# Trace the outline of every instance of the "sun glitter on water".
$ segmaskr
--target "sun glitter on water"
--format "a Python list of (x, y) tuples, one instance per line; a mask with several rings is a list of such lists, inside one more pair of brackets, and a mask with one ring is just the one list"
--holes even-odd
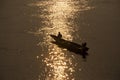
[[(37, 2), (30, 5), (34, 6), (37, 6), (39, 8), (38, 12), (37, 17), (42, 19), (41, 23), (43, 24), (36, 33), (42, 35), (44, 37), (43, 40), (42, 45), (40, 41), (40, 46), (41, 46), (45, 45), (44, 52), (45, 50), (47, 55), (42, 54), (42, 56), (44, 56), (43, 62), (46, 64), (45, 71), (45, 80), (74, 80), (73, 74), (75, 70), (74, 68), (75, 68), (74, 64), (72, 60), (73, 56), (69, 57), (68, 58), (66, 50), (61, 49), (55, 45), (50, 43), (52, 42), (50, 41), (54, 40), (50, 37), (50, 34), (54, 34), (57, 35), (59, 31), (60, 32), (62, 33), (64, 39), (72, 41), (73, 40), (73, 36), (72, 35), (75, 31), (75, 23), (74, 26), (72, 20), (75, 16), (74, 15), (76, 12), (86, 10), (90, 8), (85, 5), (87, 5), (87, 1), (85, 0), (47, 0), (43, 1), (37, 1)], [(39, 56), (35, 57), (38, 59), (39, 59)], [(81, 6), (80, 4), (81, 2)]]

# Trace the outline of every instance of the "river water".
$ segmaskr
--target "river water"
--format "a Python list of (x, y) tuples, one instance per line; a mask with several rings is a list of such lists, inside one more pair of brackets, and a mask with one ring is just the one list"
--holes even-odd
[[(38, 36), (44, 40), (40, 42), (39, 41), (38, 45), (43, 47), (40, 49), (43, 50), (43, 53), (41, 53), (43, 63), (45, 63), (45, 67), (43, 73), (40, 74), (39, 77), (40, 80), (42, 79), (47, 80), (75, 80), (74, 76), (73, 75), (75, 71), (75, 66), (77, 66), (77, 63), (73, 61), (75, 60), (72, 58), (75, 58), (73, 54), (63, 49), (62, 49), (55, 45), (50, 42), (53, 40), (50, 36), (50, 34), (52, 34), (57, 35), (59, 31), (62, 34), (64, 39), (71, 41), (73, 41), (73, 39), (79, 39), (81, 41), (79, 36), (81, 36), (75, 32), (80, 31), (80, 26), (76, 24), (77, 23), (73, 20), (78, 17), (77, 16), (77, 15), (84, 11), (92, 9), (93, 8), (88, 5), (89, 3), (89, 1), (83, 0), (51, 0), (39, 1), (39, 0), (30, 4), (29, 3), (30, 7), (37, 7), (38, 9), (36, 10), (32, 16), (36, 17), (39, 19), (41, 19), (40, 23), (38, 23), (38, 27), (39, 27), (37, 31), (35, 32), (33, 32), (35, 35), (40, 35)], [(37, 58), (39, 59), (40, 56), (38, 54)], [(32, 34), (32, 30), (31, 32)]]
[[(1, 8), (0, 15), (0, 54), (0, 80), (120, 80), (119, 73), (120, 75), (120, 66), (119, 62), (120, 50), (119, 52), (120, 42), (119, 33), (120, 27), (120, 18), (119, 20), (120, 14), (119, 6), (120, 0), (28, 0), (14, 0), (10, 1), (6, 0), (2, 0), (0, 4), (0, 10)], [(58, 35), (58, 32), (61, 32), (63, 39), (81, 44), (83, 42), (87, 42), (87, 46), (91, 49), (88, 52), (89, 55), (87, 56), (86, 61), (81, 58), (83, 57), (72, 52), (70, 52), (65, 49), (60, 48), (56, 45), (50, 42), (54, 40), (50, 36), (50, 34)]]

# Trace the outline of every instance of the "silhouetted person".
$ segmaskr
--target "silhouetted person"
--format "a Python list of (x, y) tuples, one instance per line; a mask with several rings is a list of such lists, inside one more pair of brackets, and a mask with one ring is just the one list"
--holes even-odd
[(86, 47), (87, 43), (85, 41), (83, 44), (82, 42), (82, 47), (83, 51), (88, 51), (89, 48)]
[(83, 45), (81, 46), (86, 47), (87, 43), (85, 42), (81, 44)]
[(62, 36), (62, 35), (59, 31), (58, 34), (58, 38), (60, 38), (61, 40)]

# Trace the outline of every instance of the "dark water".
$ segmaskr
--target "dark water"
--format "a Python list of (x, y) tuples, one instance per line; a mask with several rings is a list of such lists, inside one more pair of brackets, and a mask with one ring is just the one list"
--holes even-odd
[[(120, 53), (119, 49), (120, 45), (119, 31), (120, 21), (119, 0), (62, 0), (28, 0), (30, 1), (20, 0), (22, 1), (17, 0), (9, 1), (5, 0), (0, 3), (1, 8), (0, 15), (0, 54), (0, 80), (119, 80), (120, 69), (120, 57), (119, 59)], [(87, 42), (87, 46), (91, 49), (87, 52), (89, 52), (89, 56), (87, 56), (87, 61), (84, 61), (81, 56), (75, 54), (64, 49), (62, 49), (51, 43), (53, 39), (48, 35), (53, 34), (57, 35), (58, 31), (62, 33), (64, 39), (78, 43)]]

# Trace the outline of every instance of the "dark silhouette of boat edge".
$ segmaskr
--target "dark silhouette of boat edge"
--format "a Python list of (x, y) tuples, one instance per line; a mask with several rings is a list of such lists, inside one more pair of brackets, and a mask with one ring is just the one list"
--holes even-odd
[[(86, 59), (87, 54), (88, 56), (87, 50), (88, 52), (89, 48), (85, 46), (88, 44), (86, 42), (81, 44), (82, 45), (69, 41), (68, 41), (64, 39), (62, 39), (62, 36), (59, 32), (58, 36), (54, 35), (50, 35), (54, 40), (55, 41), (51, 41), (51, 43), (56, 44), (58, 47), (67, 49), (68, 51), (73, 52), (80, 55), (85, 59)], [(60, 35), (60, 36), (59, 37), (59, 35)]]

